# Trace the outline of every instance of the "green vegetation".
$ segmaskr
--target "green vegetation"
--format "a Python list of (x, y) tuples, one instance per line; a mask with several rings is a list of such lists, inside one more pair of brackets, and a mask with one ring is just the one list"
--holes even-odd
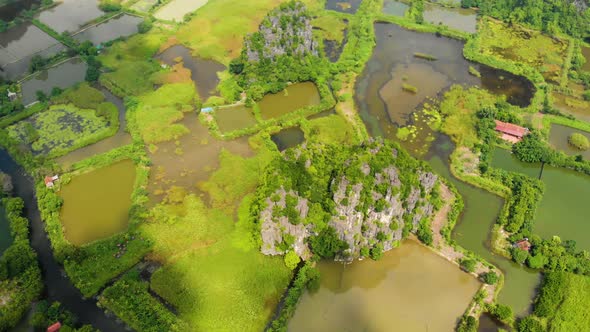
[(416, 52), (414, 53), (414, 57), (430, 61), (434, 61), (438, 59), (433, 55), (424, 53)]
[(47, 301), (43, 300), (36, 303), (33, 314), (29, 321), (32, 326), (38, 329), (45, 329), (56, 322), (60, 322), (62, 325), (61, 329), (69, 331), (88, 332), (98, 332), (92, 326), (88, 325), (81, 326), (80, 328), (74, 328), (78, 325), (76, 316), (64, 308), (59, 302), (54, 302), (50, 304)]
[[(590, 329), (590, 320), (587, 314), (586, 310), (589, 300), (587, 295), (590, 290), (590, 279), (587, 277), (564, 272), (552, 272), (546, 274), (543, 280), (543, 284), (534, 306), (534, 316), (530, 316), (518, 323), (519, 331), (581, 331)], [(546, 326), (546, 328), (538, 329), (542, 326)]]
[(105, 308), (111, 311), (130, 325), (134, 329), (140, 331), (182, 331), (186, 330), (186, 326), (172, 313), (161, 303), (148, 292), (149, 286), (147, 282), (140, 280), (139, 271), (133, 270), (122, 277), (104, 291), (99, 298), (99, 304)]
[(0, 306), (0, 330), (8, 330), (17, 324), (30, 307), (31, 303), (40, 296), (43, 286), (40, 269), (37, 262), (37, 255), (30, 246), (29, 239), (28, 220), (20, 215), (25, 205), (20, 198), (2, 198), (3, 211), (8, 219), (13, 240), (11, 246), (6, 249), (0, 258), (0, 298), (3, 302)]
[(403, 84), (402, 82), (402, 89), (407, 92), (414, 94), (416, 94), (418, 92), (418, 88), (414, 86), (404, 82)]
[(72, 105), (54, 105), (42, 112), (36, 114), (9, 127), (8, 132), (10, 137), (28, 145), (34, 154), (41, 154), (53, 157), (59, 156), (112, 135), (118, 130), (118, 113), (116, 107), (109, 103), (102, 103), (96, 110), (88, 109), (80, 109)]
[(568, 138), (568, 143), (579, 150), (585, 151), (586, 150), (590, 148), (590, 142), (587, 137), (582, 134), (578, 133), (572, 133)]

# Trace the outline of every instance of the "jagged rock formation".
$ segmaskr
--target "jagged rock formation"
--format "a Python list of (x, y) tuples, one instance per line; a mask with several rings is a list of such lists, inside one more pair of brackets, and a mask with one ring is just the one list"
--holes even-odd
[(396, 247), (400, 240), (411, 231), (416, 231), (421, 222), (431, 217), (435, 209), (430, 198), (438, 183), (438, 177), (429, 171), (427, 166), (411, 157), (392, 142), (372, 141), (359, 146), (347, 147), (319, 145), (303, 146), (286, 152), (282, 158), (272, 163), (265, 174), (264, 183), (257, 191), (256, 217), (260, 226), (261, 252), (267, 255), (281, 255), (291, 250), (303, 259), (308, 259), (313, 255), (309, 240), (328, 227), (333, 228), (339, 240), (344, 241), (348, 248), (335, 257), (340, 260), (350, 260), (368, 255), (371, 250), (386, 251)]
[(317, 43), (313, 38), (311, 22), (311, 18), (307, 13), (305, 6), (300, 2), (293, 1), (282, 5), (268, 14), (261, 24), (258, 31), (246, 37), (245, 42), (245, 50), (248, 61), (255, 62), (265, 59), (275, 61), (277, 57), (284, 55), (302, 57), (306, 55), (318, 56), (318, 47)]

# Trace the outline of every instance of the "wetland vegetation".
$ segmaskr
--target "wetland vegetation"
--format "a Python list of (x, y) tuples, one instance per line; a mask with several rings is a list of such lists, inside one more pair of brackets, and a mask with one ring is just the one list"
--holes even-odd
[[(19, 9), (0, 6), (0, 29), (0, 164), (3, 193), (0, 223), (0, 330), (30, 325), (43, 330), (55, 320), (78, 331), (194, 331), (284, 331), (349, 329), (387, 331), (394, 325), (405, 330), (473, 331), (500, 328), (525, 332), (587, 330), (586, 305), (590, 272), (586, 195), (589, 189), (590, 69), (588, 2), (564, 0), (527, 2), (480, 0), (444, 1), (346, 0), (66, 1), (21, 2)], [(523, 127), (526, 135), (506, 142), (496, 133), (496, 120)], [(28, 313), (32, 301), (43, 299)]]

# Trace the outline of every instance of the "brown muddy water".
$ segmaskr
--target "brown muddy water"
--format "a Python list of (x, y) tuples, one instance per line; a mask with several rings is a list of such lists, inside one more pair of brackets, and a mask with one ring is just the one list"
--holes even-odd
[(284, 129), (276, 133), (271, 135), (271, 140), (276, 144), (277, 148), (281, 152), (285, 150), (296, 146), (304, 142), (305, 138), (303, 131), (298, 127), (293, 127)]
[(224, 65), (213, 60), (207, 60), (192, 56), (190, 49), (182, 45), (174, 45), (156, 56), (157, 59), (169, 66), (174, 66), (180, 59), (184, 66), (191, 71), (191, 78), (196, 86), (202, 101), (204, 101), (211, 96), (216, 94), (215, 90), (219, 82), (219, 79), (217, 73), (225, 70), (226, 69)]
[(16, 0), (0, 7), (0, 20), (7, 22), (10, 22), (16, 18), (22, 11), (31, 9), (34, 5), (38, 5), (42, 2), (39, 0)]
[(399, 247), (388, 252), (378, 261), (368, 259), (347, 265), (336, 262), (323, 261), (318, 264), (321, 274), (321, 285), (319, 290), (312, 294), (306, 292), (301, 298), (294, 315), (288, 326), (288, 331), (402, 331), (406, 332), (441, 331), (453, 331), (458, 319), (464, 312), (480, 285), (476, 279), (428, 249), (409, 239)]
[(130, 160), (124, 160), (114, 164), (83, 174), (73, 177), (71, 181), (62, 187), (59, 193), (63, 200), (60, 216), (64, 231), (65, 238), (73, 244), (78, 246), (113, 235), (126, 229), (128, 222), (128, 213), (131, 206), (131, 195), (134, 185), (136, 172), (134, 163)]
[(98, 0), (62, 0), (60, 4), (50, 9), (41, 12), (36, 18), (59, 33), (68, 32), (73, 33), (78, 31), (87, 23), (105, 14), (98, 8), (99, 2)]
[(157, 145), (155, 150), (150, 151), (149, 156), (152, 162), (150, 178), (148, 188), (151, 202), (156, 203), (162, 199), (167, 190), (174, 186), (182, 187), (189, 192), (204, 195), (198, 188), (199, 183), (207, 180), (219, 166), (219, 155), (222, 149), (244, 157), (253, 156), (253, 152), (249, 145), (247, 136), (235, 140), (227, 141), (218, 140), (211, 136), (208, 129), (200, 123), (196, 113), (186, 113), (183, 120), (179, 122), (188, 128), (190, 132), (182, 137), (177, 141), (164, 142)]
[(54, 87), (65, 89), (85, 80), (87, 65), (79, 58), (73, 58), (55, 66), (37, 73), (21, 83), (22, 97), (23, 104), (27, 105), (37, 101), (37, 91), (41, 91), (47, 95), (49, 95)]
[(138, 26), (143, 20), (142, 18), (130, 15), (122, 15), (86, 29), (73, 36), (77, 41), (84, 41), (88, 40), (97, 45), (122, 37), (126, 37), (138, 33)]
[(261, 116), (265, 121), (273, 118), (277, 118), (304, 107), (318, 105), (321, 100), (318, 89), (314, 83), (310, 82), (304, 82), (302, 83), (296, 83), (289, 86), (284, 90), (274, 94), (267, 94), (257, 103), (260, 109)]
[[(444, 37), (410, 31), (393, 24), (377, 23), (375, 29), (377, 44), (370, 59), (356, 84), (355, 98), (360, 114), (370, 134), (395, 139), (398, 126), (414, 124), (415, 120), (413, 116), (423, 103), (428, 101), (428, 97), (435, 98), (455, 83), (469, 86), (480, 86), (496, 94), (506, 95), (509, 102), (519, 106), (528, 106), (534, 93), (532, 84), (524, 78), (468, 61), (462, 55), (463, 42)], [(417, 123), (418, 130), (417, 139), (401, 144), (413, 153), (417, 151), (433, 137), (424, 123)], [(438, 59), (434, 61), (430, 61), (413, 56), (417, 52), (432, 55)], [(468, 72), (471, 65), (481, 73), (481, 78), (475, 77)], [(417, 89), (416, 94), (403, 89), (404, 84), (413, 86)]]
[(355, 14), (358, 9), (359, 8), (362, 1), (363, 0), (327, 0), (325, 8), (329, 10), (334, 10), (340, 12), (346, 13), (350, 13)]
[(562, 151), (569, 155), (582, 155), (586, 160), (590, 160), (590, 150), (583, 151), (578, 149), (574, 147), (568, 143), (568, 137), (573, 133), (577, 133), (581, 134), (590, 139), (590, 133), (585, 131), (580, 130), (570, 127), (556, 124), (552, 124), (550, 130), (550, 134), (549, 141), (552, 146), (557, 150)]
[(0, 76), (6, 79), (14, 80), (23, 77), (29, 72), (30, 60), (35, 55), (47, 57), (57, 54), (66, 48), (56, 40), (35, 26), (30, 23), (26, 22), (4, 32), (0, 33)]
[(130, 134), (126, 130), (126, 111), (123, 100), (109, 92), (108, 90), (103, 87), (99, 88), (105, 97), (105, 101), (113, 103), (118, 108), (119, 128), (116, 134), (110, 137), (93, 144), (84, 147), (71, 152), (61, 157), (56, 159), (56, 162), (65, 168), (70, 166), (75, 163), (98, 154), (101, 154), (109, 151), (115, 148), (130, 144), (132, 141)]
[(465, 32), (472, 33), (476, 33), (476, 13), (474, 9), (456, 8), (449, 8), (431, 4), (426, 2), (424, 13), (424, 20), (436, 25), (441, 24), (453, 29)]
[(214, 111), (213, 115), (216, 122), (221, 132), (225, 133), (253, 126), (257, 124), (255, 117), (251, 108), (246, 107), (242, 105), (236, 105), (238, 106), (225, 107), (219, 108)]

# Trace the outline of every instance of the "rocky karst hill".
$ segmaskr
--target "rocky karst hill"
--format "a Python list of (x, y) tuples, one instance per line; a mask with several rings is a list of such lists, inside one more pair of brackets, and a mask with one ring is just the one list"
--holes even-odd
[(370, 256), (377, 259), (384, 252), (397, 246), (400, 240), (412, 231), (416, 231), (423, 225), (427, 229), (429, 220), (434, 211), (438, 194), (438, 179), (425, 164), (414, 159), (392, 142), (372, 141), (359, 146), (347, 147), (327, 145), (305, 145), (287, 152), (268, 167), (262, 184), (258, 189), (252, 214), (258, 225), (262, 253), (269, 255), (280, 255), (293, 251), (304, 260), (315, 254), (325, 257), (347, 260)]

